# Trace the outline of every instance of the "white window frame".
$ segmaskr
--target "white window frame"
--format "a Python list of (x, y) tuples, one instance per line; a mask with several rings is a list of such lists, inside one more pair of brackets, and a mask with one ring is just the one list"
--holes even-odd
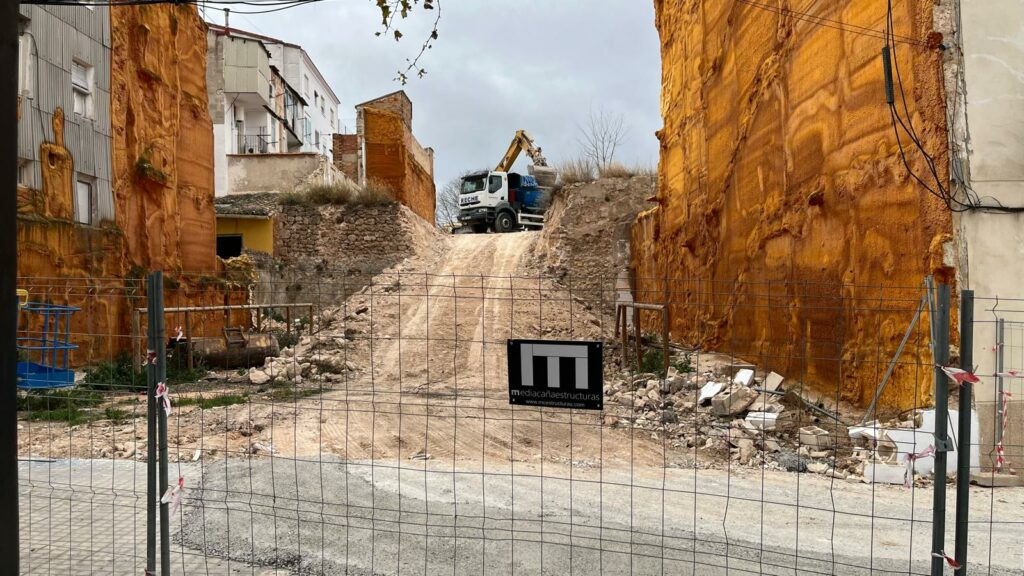
[[(74, 220), (79, 224), (90, 226), (94, 225), (97, 211), (96, 202), (96, 183), (94, 178), (86, 177), (80, 175), (76, 180), (74, 192)], [(86, 199), (88, 204), (87, 209), (88, 213), (83, 220), (82, 208), (80, 201), (83, 190), (83, 185), (87, 187), (85, 191), (87, 195)]]
[(17, 185), (28, 188), (32, 188), (32, 172), (33, 168), (32, 164), (32, 160), (18, 157), (17, 160)]
[[(94, 98), (93, 94), (94, 90), (94, 67), (82, 61), (75, 59), (72, 65), (72, 80), (73, 106), (75, 114), (84, 118), (91, 119), (94, 117)], [(85, 77), (76, 82), (74, 70), (75, 65), (83, 69)], [(83, 100), (82, 109), (81, 113), (77, 108), (77, 100), (80, 96)]]
[(32, 55), (32, 38), (30, 34), (26, 33), (19, 34), (18, 71), (18, 93), (26, 98), (32, 98), (34, 85), (33, 78), (34, 73)]

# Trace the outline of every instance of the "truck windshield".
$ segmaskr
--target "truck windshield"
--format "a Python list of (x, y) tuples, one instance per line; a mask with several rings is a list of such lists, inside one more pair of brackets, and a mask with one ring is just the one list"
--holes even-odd
[(486, 176), (477, 176), (475, 177), (468, 177), (463, 179), (461, 193), (466, 194), (483, 191), (486, 186)]

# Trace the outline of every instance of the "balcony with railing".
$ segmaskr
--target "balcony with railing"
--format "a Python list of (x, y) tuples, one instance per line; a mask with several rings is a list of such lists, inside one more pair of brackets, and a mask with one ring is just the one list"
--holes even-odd
[(276, 142), (271, 141), (269, 134), (238, 134), (237, 154), (264, 154), (277, 152)]

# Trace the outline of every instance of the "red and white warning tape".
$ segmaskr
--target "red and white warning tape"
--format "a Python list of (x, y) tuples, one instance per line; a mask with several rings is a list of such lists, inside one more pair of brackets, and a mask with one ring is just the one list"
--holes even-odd
[(931, 554), (933, 558), (934, 557), (943, 558), (949, 566), (955, 569), (959, 569), (962, 567), (960, 563), (956, 561), (953, 557), (948, 556), (944, 551), (939, 551), (941, 552)]
[(165, 383), (161, 382), (157, 384), (155, 398), (161, 401), (161, 404), (167, 416), (170, 416), (171, 412), (171, 404), (168, 393), (169, 391)]
[(965, 383), (977, 383), (981, 380), (972, 373), (962, 369), (953, 367), (941, 366), (942, 371), (959, 386), (961, 386)]
[(183, 330), (181, 325), (176, 326), (176, 335), (175, 340), (176, 342), (180, 342), (184, 337)]
[(157, 355), (156, 351), (152, 350), (147, 350), (147, 352), (143, 359), (143, 366), (150, 365), (155, 365), (155, 360), (156, 362)]
[(914, 464), (918, 459), (934, 455), (935, 450), (934, 446), (931, 445), (919, 453), (907, 453), (904, 457), (906, 468), (904, 479), (904, 486), (909, 488), (914, 479)]
[(163, 504), (170, 504), (170, 514), (172, 515), (176, 514), (180, 506), (185, 495), (185, 482), (183, 476), (179, 476), (177, 483), (175, 485), (169, 486), (159, 501)]
[(1009, 406), (1009, 401), (1013, 394), (1004, 390), (1002, 401), (1002, 431), (1000, 435), (1000, 440), (996, 447), (996, 451), (995, 468), (997, 472), (1001, 471), (1006, 462), (1003, 442), (1009, 422), (1008, 412)]

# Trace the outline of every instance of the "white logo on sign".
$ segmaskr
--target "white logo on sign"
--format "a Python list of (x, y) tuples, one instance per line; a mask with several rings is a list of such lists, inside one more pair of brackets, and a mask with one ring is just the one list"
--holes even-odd
[(527, 387), (534, 387), (534, 367), (533, 358), (538, 357), (543, 357), (547, 359), (547, 382), (548, 388), (558, 388), (560, 380), (560, 369), (559, 362), (561, 358), (575, 358), (575, 389), (588, 389), (588, 347), (584, 345), (554, 344), (529, 344), (523, 343), (520, 348), (521, 360), (522, 386)]

